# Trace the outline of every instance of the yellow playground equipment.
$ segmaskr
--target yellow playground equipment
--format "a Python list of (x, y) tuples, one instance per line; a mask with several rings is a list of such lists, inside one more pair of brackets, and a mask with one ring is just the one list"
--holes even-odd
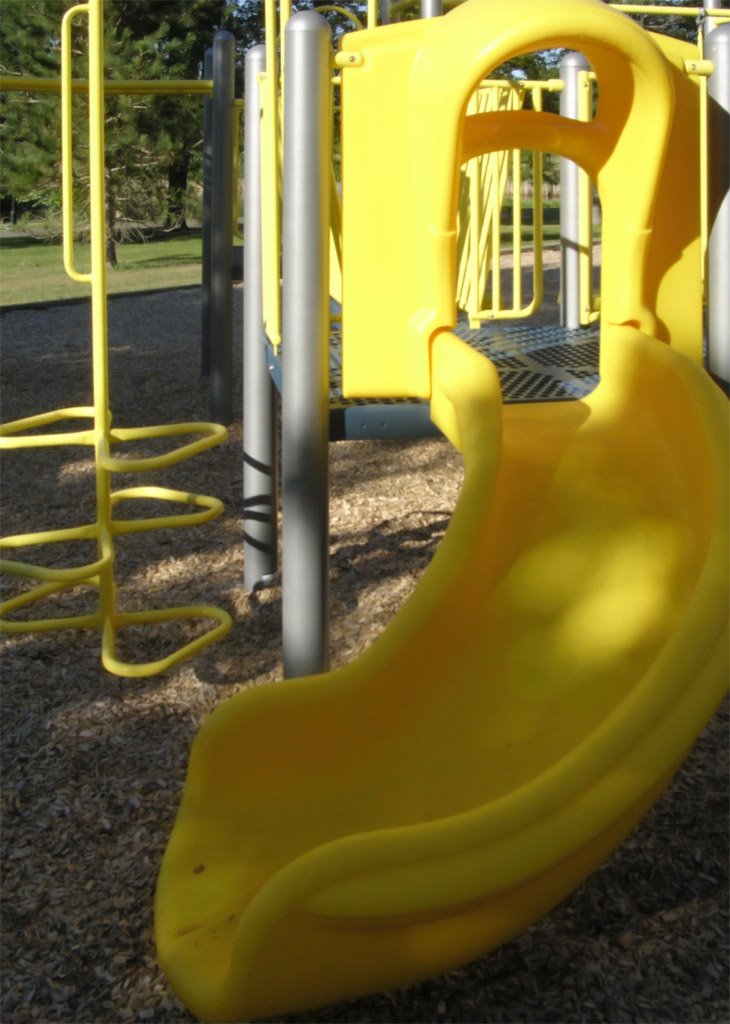
[[(148, 676), (164, 671), (228, 633), (232, 620), (226, 611), (209, 605), (126, 611), (118, 606), (115, 572), (115, 539), (123, 534), (204, 524), (221, 514), (223, 507), (218, 498), (152, 485), (112, 489), (113, 474), (146, 473), (172, 466), (220, 443), (227, 437), (225, 428), (217, 423), (191, 422), (153, 427), (120, 428), (113, 425), (109, 401), (109, 375), (107, 337), (107, 289), (105, 256), (103, 0), (92, 0), (68, 9), (62, 23), (62, 74), (61, 81), (64, 223), (64, 264), (70, 278), (90, 285), (92, 316), (93, 405), (60, 409), (5, 423), (0, 428), (0, 450), (79, 444), (93, 449), (96, 497), (96, 521), (74, 527), (19, 534), (0, 539), (0, 552), (55, 545), (95, 544), (96, 556), (91, 562), (62, 568), (6, 558), (0, 560), (0, 571), (35, 582), (0, 606), (0, 632), (12, 634), (85, 628), (100, 631), (102, 664), (110, 673), (130, 677)], [(75, 265), (72, 170), (73, 130), (72, 122), (71, 31), (74, 19), (88, 15), (91, 265), (89, 273), (80, 273)], [(127, 627), (163, 622), (205, 620), (209, 626), (174, 651), (150, 662), (128, 661), (117, 656), (118, 632)], [(87, 613), (30, 619), (17, 616), (37, 603), (69, 589), (91, 587), (99, 594), (95, 609)], [(123, 449), (155, 438), (182, 439), (182, 443), (163, 454), (141, 457)], [(173, 506), (173, 513), (122, 518), (116, 513), (129, 502), (156, 510), (160, 502)], [(74, 424), (77, 429), (53, 430), (59, 424)]]
[[(666, 786), (726, 691), (728, 661), (728, 412), (726, 399), (702, 368), (700, 209), (674, 198), (699, 195), (698, 81), (686, 70), (696, 48), (652, 34), (597, 0), (468, 1), (444, 16), (347, 34), (337, 58), (342, 80), (342, 263), (344, 388), (352, 396), (413, 396), (430, 400), (432, 418), (463, 454), (466, 480), (446, 536), (410, 600), (368, 652), (340, 670), (246, 691), (216, 709), (196, 738), (179, 814), (162, 864), (156, 899), (156, 931), (160, 960), (175, 991), (200, 1018), (232, 1021), (296, 1011), (421, 979), (472, 960), (518, 933), (572, 891), (626, 836)], [(455, 335), (459, 167), (476, 154), (521, 147), (559, 153), (583, 165), (597, 185), (603, 208), (600, 385), (586, 399), (558, 404), (503, 405), (496, 370)], [(513, 55), (563, 45), (585, 53), (599, 82), (598, 112), (585, 124), (535, 110), (470, 110), (470, 97), (483, 78)], [(305, 11), (287, 27), (287, 61), (294, 61), (293, 40), (322, 31), (322, 18)]]

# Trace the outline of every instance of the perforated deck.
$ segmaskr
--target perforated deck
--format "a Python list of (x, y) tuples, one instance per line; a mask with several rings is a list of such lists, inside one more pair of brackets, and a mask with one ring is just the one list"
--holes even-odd
[[(457, 335), (490, 358), (499, 373), (505, 402), (513, 403), (569, 400), (581, 398), (594, 389), (598, 382), (598, 325), (571, 331), (554, 325), (536, 327), (523, 324), (490, 323), (475, 330), (462, 320), (454, 331)], [(342, 364), (339, 325), (333, 325), (330, 364), (330, 403), (336, 406), (373, 404), (365, 401), (343, 399), (341, 389)], [(394, 404), (379, 399), (378, 405)]]
[[(524, 323), (517, 324), (491, 323), (474, 331), (464, 319), (458, 323), (455, 333), (491, 359), (499, 374), (505, 403), (520, 403), (573, 400), (582, 398), (598, 384), (598, 326), (570, 331), (558, 326), (529, 326)], [(414, 438), (438, 435), (439, 431), (431, 421), (428, 403), (417, 400), (387, 399), (370, 400), (342, 398), (342, 357), (340, 327), (336, 321), (332, 324), (330, 351), (330, 440)], [(281, 391), (282, 377), (280, 361), (268, 344), (267, 353), (269, 368), (277, 387)]]
[(583, 397), (595, 388), (599, 380), (598, 371), (599, 332), (598, 324), (571, 331), (556, 325), (533, 327), (522, 324), (493, 323), (476, 330), (470, 329), (467, 323), (458, 323), (455, 333), (491, 359), (499, 373), (505, 402), (514, 403), (569, 400)]

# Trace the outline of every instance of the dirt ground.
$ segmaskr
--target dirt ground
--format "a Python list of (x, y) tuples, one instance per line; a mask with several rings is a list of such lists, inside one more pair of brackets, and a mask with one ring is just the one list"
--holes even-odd
[[(170, 991), (156, 962), (152, 920), (156, 875), (178, 805), (192, 739), (200, 723), (219, 702), (248, 685), (263, 685), (281, 677), (279, 587), (250, 596), (242, 589), (241, 372), (237, 355), (234, 381), (235, 419), (226, 444), (146, 481), (221, 497), (225, 515), (204, 527), (131, 535), (120, 540), (117, 568), (120, 605), (130, 608), (206, 602), (228, 609), (235, 623), (227, 639), (161, 676), (140, 680), (110, 676), (99, 665), (99, 637), (92, 630), (5, 637), (2, 654), (2, 1022), (191, 1021)], [(724, 1022), (728, 1020), (728, 705), (716, 714), (664, 796), (612, 858), (565, 902), (511, 943), (467, 967), (424, 984), (285, 1019), (289, 1021), (620, 1022)], [(350, 660), (384, 628), (413, 588), (445, 530), (461, 481), (460, 459), (444, 440), (343, 443), (332, 447), (332, 650), (335, 665)], [(208, 418), (208, 388), (199, 371), (200, 292), (193, 289), (110, 301), (111, 404), (116, 425), (131, 426)], [(2, 316), (2, 420), (90, 402), (89, 311), (86, 303), (5, 312)], [(85, 449), (59, 447), (4, 455), (2, 535), (87, 522), (94, 511), (93, 473)], [(157, 657), (175, 637), (156, 627), (124, 632), (122, 653), (140, 660)], [(61, 599), (56, 607), (77, 611), (84, 596)], [(236, 332), (240, 331), (242, 293), (236, 292)]]

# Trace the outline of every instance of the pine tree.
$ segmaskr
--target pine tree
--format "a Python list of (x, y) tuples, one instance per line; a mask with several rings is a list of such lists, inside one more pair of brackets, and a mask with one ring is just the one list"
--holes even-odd
[[(115, 242), (135, 231), (135, 225), (152, 222), (172, 227), (185, 226), (185, 195), (191, 168), (201, 181), (202, 107), (201, 97), (144, 97), (107, 94), (105, 109), (108, 261), (116, 262)], [(221, 0), (107, 0), (105, 7), (105, 74), (107, 79), (200, 78), (206, 49), (219, 27), (238, 32), (243, 50), (247, 42), (244, 34), (260, 12)], [(58, 95), (8, 92), (2, 95), (0, 153), (3, 193), (13, 195), (47, 213), (57, 214), (60, 209), (60, 109)], [(57, 78), (60, 71), (60, 22), (72, 0), (4, 0), (0, 26), (0, 59), (3, 74)], [(77, 224), (83, 229), (88, 173), (87, 100), (81, 96), (74, 98), (74, 169)], [(86, 77), (84, 19), (74, 29), (74, 77)]]
[[(0, 96), (0, 168), (1, 192), (31, 205), (48, 209), (58, 215), (61, 201), (60, 172), (60, 110), (58, 96), (46, 94), (6, 92)], [(62, 0), (3, 0), (0, 22), (0, 69), (3, 74), (22, 74), (26, 76), (57, 78), (60, 74), (60, 25), (64, 7)]]

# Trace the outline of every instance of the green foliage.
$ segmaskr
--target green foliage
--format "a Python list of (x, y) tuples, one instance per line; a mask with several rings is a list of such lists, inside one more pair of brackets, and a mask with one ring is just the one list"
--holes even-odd
[[(672, 15), (671, 10), (672, 6), (693, 6), (695, 2), (689, 3), (685, 0), (654, 0), (654, 5), (666, 6), (666, 13), (656, 14), (631, 15), (640, 25), (648, 31), (656, 32), (690, 42), (695, 42), (697, 38), (697, 18)], [(609, 0), (614, 4), (624, 5), (638, 0)], [(722, 0), (718, 0), (717, 6), (723, 6)]]
[[(108, 235), (119, 240), (134, 234), (139, 224), (163, 224), (169, 228), (185, 227), (187, 208), (196, 201), (202, 179), (202, 99), (198, 97), (106, 95), (106, 174)], [(107, 0), (105, 7), (105, 74), (108, 79), (195, 79), (201, 77), (204, 55), (218, 29), (232, 30), (244, 51), (259, 20), (258, 3), (239, 5), (229, 0)], [(0, 169), (2, 173), (1, 194), (13, 195), (55, 225), (60, 201), (60, 103), (56, 94), (6, 92), (0, 99)], [(3, 74), (57, 78), (60, 71), (60, 21), (71, 0), (4, 0), (0, 22), (0, 63)], [(87, 100), (79, 95), (74, 98), (74, 170), (76, 222), (83, 236), (87, 211), (88, 169)], [(74, 78), (86, 77), (84, 19), (73, 29)]]
[[(119, 268), (109, 279), (109, 294), (163, 288), (173, 288), (200, 284), (202, 236), (198, 230), (180, 235), (154, 235), (144, 242), (130, 242), (119, 248)], [(70, 281), (64, 272), (60, 245), (13, 235), (4, 238), (0, 247), (0, 306), (5, 307), (32, 302), (88, 297), (88, 286)], [(77, 246), (76, 256), (79, 268), (83, 271), (89, 267), (89, 247), (82, 244)]]
[[(60, 200), (60, 134), (58, 128), (58, 98), (54, 95), (5, 93), (0, 98), (0, 169), (2, 173), (2, 191), (37, 207), (45, 207), (58, 211)], [(63, 5), (59, 0), (4, 0), (0, 20), (0, 68), (3, 74), (21, 72), (25, 75), (41, 77), (57, 77), (60, 73), (60, 49), (59, 34)]]

